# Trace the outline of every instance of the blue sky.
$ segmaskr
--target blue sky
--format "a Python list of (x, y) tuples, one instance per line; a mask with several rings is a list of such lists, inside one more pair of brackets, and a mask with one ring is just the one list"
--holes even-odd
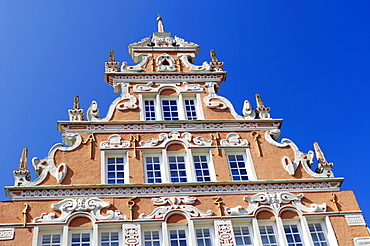
[[(220, 94), (230, 99), (240, 114), (243, 101), (247, 98), (255, 107), (254, 94), (260, 93), (266, 106), (271, 107), (271, 117), (284, 119), (281, 136), (293, 140), (303, 152), (313, 149), (313, 141), (319, 143), (328, 161), (334, 162), (334, 173), (336, 177), (345, 177), (342, 190), (354, 190), (366, 218), (370, 219), (370, 199), (368, 195), (370, 166), (368, 162), (369, 144), (367, 128), (370, 118), (368, 109), (370, 72), (369, 66), (370, 46), (370, 1), (362, 1), (186, 1), (72, 1), (1, 1), (0, 6), (0, 107), (2, 114), (0, 125), (1, 187), (14, 184), (12, 170), (17, 168), (22, 148), (29, 147), (29, 160), (33, 157), (45, 158), (51, 145), (61, 141), (61, 133), (57, 131), (57, 120), (68, 120), (67, 110), (73, 106), (73, 95), (79, 95), (82, 108), (86, 110), (92, 100), (97, 100), (103, 116), (111, 101), (118, 96), (109, 85), (103, 81), (104, 63), (108, 58), (109, 50), (115, 50), (116, 60), (133, 63), (127, 52), (127, 45), (150, 35), (156, 30), (156, 11), (161, 11), (165, 30), (200, 45), (200, 53), (196, 59), (196, 65), (209, 60), (209, 50), (214, 49), (219, 59), (225, 62), (224, 70), (228, 71), (227, 80), (222, 84)], [(0, 200), (8, 200), (4, 192), (0, 192)]]

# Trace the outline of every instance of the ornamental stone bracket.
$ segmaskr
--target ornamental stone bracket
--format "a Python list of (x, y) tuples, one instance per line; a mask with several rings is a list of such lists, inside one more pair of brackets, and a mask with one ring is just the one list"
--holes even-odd
[(58, 143), (51, 147), (49, 151), (48, 156), (42, 160), (39, 160), (36, 156), (32, 160), (32, 164), (38, 178), (36, 180), (32, 181), (24, 178), (24, 172), (29, 172), (29, 170), (15, 170), (14, 172), (15, 186), (34, 186), (40, 184), (46, 178), (49, 173), (56, 179), (59, 184), (64, 180), (68, 170), (66, 163), (62, 163), (56, 167), (54, 160), (55, 153), (59, 150), (60, 151), (71, 151), (77, 148), (81, 144), (82, 140), (81, 135), (74, 133), (67, 133), (62, 135), (62, 140), (66, 145), (70, 145), (70, 147), (65, 147), (62, 143)]
[(326, 203), (319, 205), (313, 203), (308, 207), (304, 206), (301, 202), (301, 200), (304, 196), (304, 194), (295, 195), (291, 193), (287, 192), (272, 192), (270, 193), (266, 192), (262, 192), (249, 197), (247, 195), (243, 199), (249, 203), (249, 207), (245, 209), (240, 205), (236, 207), (232, 208), (225, 207), (225, 210), (228, 215), (250, 215), (254, 213), (258, 208), (262, 204), (266, 204), (270, 206), (274, 210), (277, 212), (282, 208), (282, 204), (292, 203), (299, 211), (308, 213), (312, 213), (325, 212), (327, 207)]
[(119, 110), (135, 109), (138, 107), (137, 104), (137, 98), (129, 93), (129, 87), (131, 87), (130, 83), (126, 82), (113, 82), (114, 91), (115, 93), (120, 92), (121, 92), (121, 98), (119, 98), (123, 101), (121, 102), (115, 107)]
[(213, 215), (213, 211), (209, 210), (207, 212), (203, 212), (198, 209), (192, 205), (197, 199), (194, 197), (182, 196), (177, 197), (166, 197), (152, 198), (153, 204), (159, 206), (152, 211), (150, 215), (145, 215), (144, 213), (140, 214), (139, 218), (144, 219), (164, 219), (168, 213), (175, 211), (179, 211), (184, 213), (191, 217), (208, 217)]
[(353, 239), (354, 241), (355, 246), (366, 246), (370, 245), (370, 237), (358, 237)]
[(149, 60), (149, 57), (152, 57), (152, 54), (140, 54), (136, 55), (134, 60), (135, 62), (139, 62), (140, 63), (132, 66), (129, 66), (127, 62), (122, 62), (121, 68), (121, 72), (125, 72), (129, 71), (136, 72), (142, 71), (147, 65)]
[(247, 147), (249, 146), (249, 142), (248, 141), (244, 139), (240, 139), (240, 136), (236, 133), (230, 133), (227, 135), (227, 139), (224, 139), (220, 140), (221, 147), (222, 146), (231, 146), (235, 147), (238, 146), (243, 147)]
[[(138, 84), (133, 87), (133, 92), (136, 93), (157, 93), (163, 89), (165, 86), (165, 88), (172, 87), (182, 93), (186, 93), (186, 92), (190, 93), (203, 92), (204, 88), (199, 84), (190, 84), (186, 81), (182, 82), (182, 84), (184, 86), (180, 87), (181, 83), (171, 83), (165, 82), (167, 83), (155, 82), (149, 82), (145, 84)], [(157, 85), (154, 88), (153, 85)]]
[(195, 54), (191, 53), (179, 53), (178, 56), (181, 60), (184, 65), (192, 71), (211, 71), (211, 65), (207, 62), (205, 60), (201, 66), (190, 63), (190, 61), (193, 61), (195, 57)]
[(208, 140), (208, 141), (205, 140), (201, 137), (200, 136), (193, 138), (191, 133), (186, 132), (181, 134), (176, 131), (174, 131), (168, 134), (164, 133), (160, 133), (158, 139), (154, 139), (154, 138), (150, 139), (146, 142), (141, 141), (140, 143), (141, 147), (151, 147), (162, 148), (166, 146), (168, 142), (176, 140), (179, 141), (183, 142), (186, 146), (191, 147), (210, 147), (212, 144), (212, 140)]
[(310, 150), (307, 154), (300, 151), (295, 143), (289, 139), (283, 138), (280, 143), (276, 142), (280, 135), (280, 129), (273, 129), (265, 132), (265, 139), (271, 144), (280, 148), (283, 148), (288, 146), (291, 147), (294, 152), (294, 162), (287, 156), (282, 157), (282, 166), (289, 174), (294, 175), (297, 168), (300, 163), (307, 173), (314, 177), (323, 178), (334, 177), (334, 173), (332, 171), (333, 163), (328, 163), (325, 158), (318, 144), (319, 143), (314, 143), (315, 153), (316, 151), (316, 157), (318, 161), (318, 168), (315, 172), (311, 170), (313, 164), (314, 152)]
[(127, 216), (122, 214), (120, 211), (107, 210), (105, 213), (108, 215), (104, 215), (100, 212), (103, 208), (107, 208), (111, 206), (110, 202), (106, 202), (98, 198), (93, 197), (91, 198), (73, 198), (65, 199), (58, 203), (51, 204), (51, 209), (62, 212), (59, 217), (54, 217), (57, 215), (54, 213), (45, 214), (44, 212), (41, 216), (34, 219), (35, 223), (41, 222), (42, 223), (51, 223), (66, 222), (74, 213), (83, 212), (88, 212), (98, 221), (126, 220), (127, 220)]
[(113, 149), (126, 148), (130, 147), (130, 141), (123, 141), (121, 137), (117, 134), (114, 134), (108, 137), (108, 139), (110, 141), (104, 141), (100, 143), (100, 148), (103, 149)]

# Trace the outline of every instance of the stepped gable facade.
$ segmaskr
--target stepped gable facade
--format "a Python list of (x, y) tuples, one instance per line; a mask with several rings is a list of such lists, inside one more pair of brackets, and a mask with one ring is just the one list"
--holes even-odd
[[(93, 101), (86, 111), (80, 108), (77, 95), (72, 109), (68, 110), (69, 120), (58, 122), (58, 128), (62, 135), (62, 143), (53, 145), (45, 158), (32, 158), (32, 166), (38, 177), (31, 179), (27, 159), (27, 149), (24, 149), (18, 169), (14, 171), (14, 185), (5, 188), (12, 201), (0, 203), (0, 245), (17, 245), (50, 246), (68, 245), (79, 246), (141, 246), (183, 246), (290, 245), (320, 245), (325, 246), (370, 245), (370, 235), (353, 192), (339, 190), (344, 178), (334, 177), (333, 163), (328, 162), (318, 144), (314, 142), (314, 151), (302, 152), (293, 141), (280, 137), (281, 119), (274, 119), (258, 94), (254, 106), (246, 99), (241, 115), (237, 113), (229, 100), (217, 94), (221, 83), (227, 78), (222, 63), (211, 50), (211, 61), (195, 66), (194, 60), (200, 46), (164, 31), (162, 20), (158, 17), (158, 32), (127, 47), (135, 65), (116, 61), (112, 50), (105, 66), (105, 80), (119, 95), (111, 104), (106, 115), (100, 115), (97, 101)], [(319, 168), (311, 169), (316, 162)]]

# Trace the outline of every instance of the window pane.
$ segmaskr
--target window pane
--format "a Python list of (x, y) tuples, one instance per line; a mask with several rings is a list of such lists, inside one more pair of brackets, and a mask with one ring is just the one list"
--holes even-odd
[(264, 246), (277, 246), (275, 235), (274, 231), (272, 226), (259, 226), (261, 238), (263, 245)]
[(163, 118), (165, 120), (179, 120), (178, 113), (177, 101), (175, 100), (162, 100), (162, 104)]
[(248, 180), (248, 177), (244, 159), (243, 155), (228, 155), (228, 160), (230, 168), (231, 176), (232, 176), (232, 180), (236, 181), (243, 180)]
[(145, 119), (146, 120), (155, 120), (155, 111), (154, 100), (144, 100)]
[(170, 181), (173, 182), (187, 182), (186, 172), (185, 165), (185, 161), (184, 157), (180, 156), (174, 156), (167, 158), (169, 159), (170, 177), (171, 178)]
[(302, 244), (302, 240), (299, 232), (298, 227), (297, 225), (284, 225), (284, 229), (286, 237), (288, 244), (288, 246), (301, 246)]
[(251, 236), (248, 227), (237, 226), (239, 227), (233, 227), (235, 239), (236, 241), (236, 245), (241, 246), (248, 246), (252, 245)]
[(107, 183), (110, 184), (123, 184), (124, 182), (124, 158), (122, 157), (109, 157), (108, 159), (107, 157), (108, 162), (107, 169)]
[(161, 177), (161, 173), (160, 166), (159, 157), (146, 157), (145, 160), (146, 164), (146, 168), (147, 182), (150, 183), (160, 183), (162, 182)]
[(328, 241), (327, 241), (325, 233), (320, 223), (310, 223), (309, 226), (310, 231), (311, 235), (314, 245), (324, 246), (328, 245)]
[(194, 165), (196, 176), (197, 181), (202, 182), (211, 180), (210, 177), (208, 165), (206, 156), (193, 156)]
[(195, 100), (191, 99), (184, 101), (185, 107), (186, 119), (189, 120), (197, 120), (197, 117), (195, 104)]

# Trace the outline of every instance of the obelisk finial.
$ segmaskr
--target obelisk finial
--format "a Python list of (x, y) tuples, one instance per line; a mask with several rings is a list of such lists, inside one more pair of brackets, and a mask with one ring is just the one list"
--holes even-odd
[(20, 162), (18, 170), (27, 170), (27, 164), (28, 166), (27, 160), (28, 154), (28, 150), (27, 148), (23, 148), (22, 150), (21, 159), (20, 157)]
[(158, 16), (156, 20), (157, 20), (158, 26), (158, 32), (164, 32), (164, 29), (162, 21), (162, 16), (161, 18), (160, 13), (158, 10)]

